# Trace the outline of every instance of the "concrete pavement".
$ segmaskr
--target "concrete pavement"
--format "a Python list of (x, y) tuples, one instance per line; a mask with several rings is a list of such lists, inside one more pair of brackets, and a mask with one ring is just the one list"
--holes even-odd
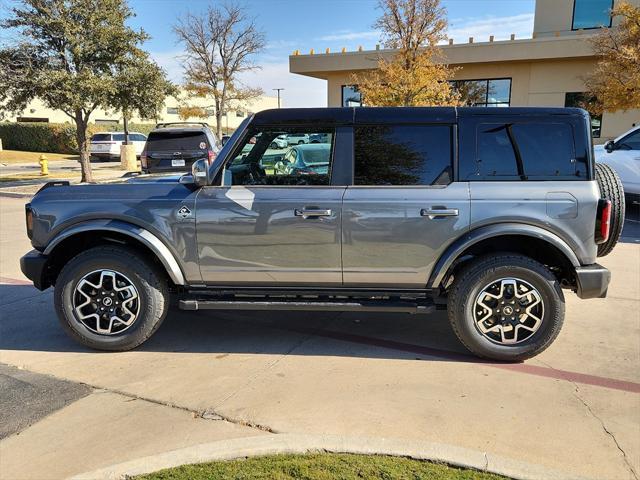
[(429, 317), (380, 314), (221, 312), (214, 315), (173, 311), (155, 336), (138, 350), (124, 353), (98, 353), (82, 348), (66, 337), (57, 324), (50, 291), (39, 293), (22, 280), (16, 259), (30, 248), (23, 232), (22, 201), (4, 198), (0, 200), (0, 281), (0, 362), (90, 386), (95, 392), (0, 443), (0, 478), (58, 478), (195, 444), (228, 438), (279, 434), (340, 435), (444, 443), (559, 470), (571, 476), (637, 480), (640, 465), (640, 245), (623, 242), (602, 263), (612, 270), (613, 278), (608, 298), (582, 301), (567, 292), (567, 316), (562, 334), (550, 349), (524, 364), (510, 365), (479, 362), (461, 349), (442, 312)]

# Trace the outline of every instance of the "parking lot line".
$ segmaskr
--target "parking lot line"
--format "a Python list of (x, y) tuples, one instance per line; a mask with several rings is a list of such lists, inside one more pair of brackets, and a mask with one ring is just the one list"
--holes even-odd
[(621, 380), (605, 377), (523, 363), (498, 363), (487, 360), (483, 360), (469, 354), (460, 353), (436, 348), (384, 339), (328, 330), (320, 330), (302, 327), (287, 327), (286, 330), (301, 333), (309, 334), (332, 339), (408, 352), (460, 362), (473, 363), (515, 372), (561, 380), (576, 383), (635, 393), (640, 393), (640, 383)]

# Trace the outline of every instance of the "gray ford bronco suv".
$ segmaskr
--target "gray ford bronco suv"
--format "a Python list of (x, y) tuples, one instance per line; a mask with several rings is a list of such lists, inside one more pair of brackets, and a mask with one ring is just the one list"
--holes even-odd
[[(605, 297), (611, 273), (595, 259), (610, 252), (618, 240), (624, 215), (624, 194), (614, 170), (594, 164), (588, 113), (579, 109), (545, 108), (362, 108), (285, 109), (263, 111), (246, 119), (211, 163), (206, 157), (193, 163), (191, 173), (173, 177), (147, 175), (116, 183), (96, 185), (46, 184), (26, 207), (27, 233), (35, 249), (21, 259), (22, 272), (41, 290), (55, 285), (55, 307), (63, 328), (82, 344), (101, 350), (129, 350), (141, 344), (159, 328), (172, 301), (184, 310), (309, 310), (406, 312), (420, 314), (446, 308), (454, 332), (468, 350), (481, 357), (509, 361), (524, 360), (546, 349), (558, 335), (564, 319), (564, 290), (571, 290), (581, 298)], [(282, 135), (311, 135), (325, 143), (299, 161), (296, 146), (273, 150), (273, 139)]]

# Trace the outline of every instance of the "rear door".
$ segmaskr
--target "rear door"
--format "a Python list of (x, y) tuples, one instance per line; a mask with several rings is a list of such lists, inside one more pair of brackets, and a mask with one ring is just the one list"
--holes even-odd
[(359, 125), (354, 128), (354, 172), (353, 185), (348, 187), (343, 200), (343, 244), (342, 251), (344, 284), (350, 286), (383, 286), (401, 288), (424, 288), (434, 265), (447, 246), (468, 230), (470, 211), (468, 183), (454, 181), (454, 126), (450, 124), (396, 125)]
[(96, 133), (91, 137), (90, 144), (90, 153), (102, 153), (106, 154), (110, 152), (111, 147), (114, 142), (112, 140), (112, 135), (109, 133)]
[(203, 158), (208, 158), (209, 142), (205, 132), (201, 130), (175, 129), (160, 130), (150, 132), (146, 145), (147, 167), (150, 171), (188, 171), (194, 161)]

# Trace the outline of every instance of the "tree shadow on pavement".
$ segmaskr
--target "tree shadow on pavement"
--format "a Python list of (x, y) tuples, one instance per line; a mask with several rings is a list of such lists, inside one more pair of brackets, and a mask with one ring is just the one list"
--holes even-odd
[[(468, 354), (460, 344), (450, 328), (445, 312), (440, 311), (430, 315), (367, 313), (255, 311), (216, 311), (184, 312), (173, 307), (159, 330), (144, 344), (136, 349), (142, 352), (191, 353), (227, 354), (232, 353), (259, 354), (279, 354), (411, 359), (416, 358), (452, 361), (480, 361)], [(54, 309), (51, 291), (39, 292), (29, 285), (0, 285), (0, 350), (13, 350), (55, 352), (97, 352), (82, 346), (67, 336), (58, 322)]]

